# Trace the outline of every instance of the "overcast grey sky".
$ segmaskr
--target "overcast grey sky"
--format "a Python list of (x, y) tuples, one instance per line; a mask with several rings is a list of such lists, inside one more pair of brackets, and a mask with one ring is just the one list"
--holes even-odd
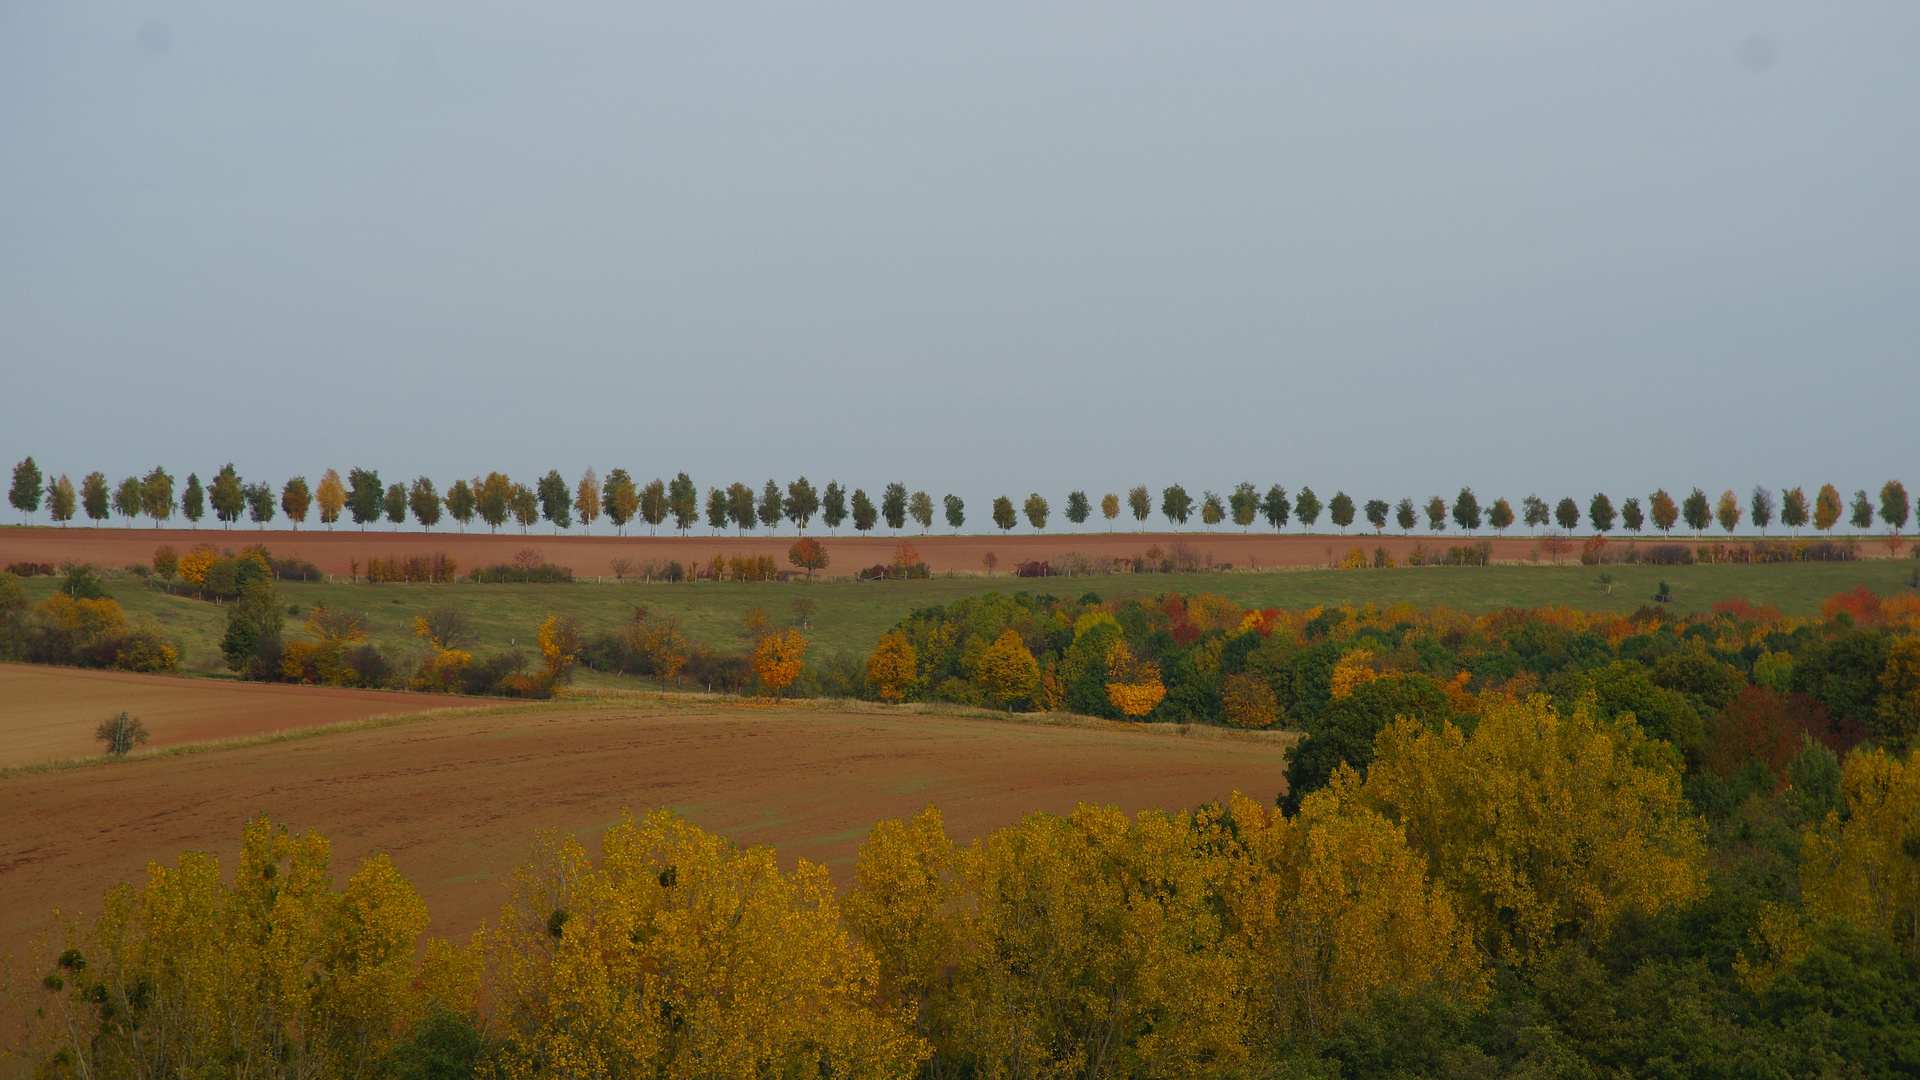
[(644, 478), (685, 469), (701, 484), (794, 477), (961, 492), (981, 516), (991, 495), (1182, 483), (1224, 490), (1243, 479), (1394, 498), (1475, 487), (1482, 497), (1837, 483), (1845, 490), (1919, 478), (1912, 436), (1920, 363), (1920, 4), (1875, 4), (505, 4), (117, 4), (0, 0), (0, 453), (66, 473), (213, 470), (228, 459), (262, 480), (365, 464), (392, 478), (628, 468)]

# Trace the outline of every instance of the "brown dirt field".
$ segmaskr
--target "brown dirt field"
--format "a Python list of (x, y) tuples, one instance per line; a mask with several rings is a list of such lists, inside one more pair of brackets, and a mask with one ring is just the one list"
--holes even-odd
[[(348, 574), (354, 559), (364, 568), (367, 558), (445, 553), (456, 559), (461, 570), (509, 561), (523, 548), (538, 549), (548, 562), (571, 567), (578, 576), (611, 575), (611, 559), (705, 561), (717, 554), (770, 554), (787, 570), (786, 552), (797, 537), (789, 533), (715, 537), (698, 528), (691, 536), (627, 537), (505, 533), (498, 534), (343, 529), (334, 531), (20, 527), (0, 529), (0, 566), (17, 562), (59, 563), (79, 560), (110, 568), (149, 562), (156, 547), (167, 543), (182, 551), (203, 542), (234, 549), (263, 542), (276, 556), (302, 557), (329, 574)], [(1466, 542), (1460, 536), (1418, 537), (1251, 532), (1194, 530), (1181, 533), (1100, 532), (1008, 535), (830, 537), (819, 531), (811, 534), (825, 545), (830, 559), (829, 573), (847, 575), (872, 564), (891, 562), (898, 543), (909, 542), (933, 571), (983, 572), (982, 558), (989, 550), (997, 555), (999, 574), (1010, 574), (1018, 561), (1057, 560), (1069, 551), (1092, 557), (1131, 558), (1156, 545), (1165, 550), (1184, 542), (1201, 558), (1242, 567), (1323, 566), (1342, 557), (1355, 543), (1369, 552), (1381, 545), (1402, 561), (1418, 541), (1430, 548)], [(1524, 560), (1537, 541), (1527, 537), (1492, 538), (1496, 560)]]
[(97, 912), (103, 893), (119, 881), (138, 881), (150, 860), (173, 861), (183, 849), (213, 850), (230, 866), (244, 820), (261, 812), (298, 830), (317, 829), (330, 838), (341, 880), (365, 856), (388, 852), (429, 904), (433, 934), (463, 936), (499, 911), (509, 876), (541, 830), (574, 830), (590, 843), (624, 812), (671, 806), (699, 825), (741, 843), (774, 845), (787, 866), (800, 856), (831, 867), (844, 888), (857, 850), (873, 822), (939, 805), (954, 836), (968, 840), (1034, 810), (1066, 813), (1082, 800), (1136, 809), (1192, 807), (1239, 789), (1266, 800), (1281, 786), (1286, 736), (1237, 736), (1198, 730), (1185, 738), (1168, 728), (1087, 727), (923, 714), (900, 710), (834, 711), (799, 707), (727, 708), (640, 702), (630, 707), (584, 704), (441, 718), (219, 750), (0, 778), (0, 958), (11, 952), (35, 975), (31, 941), (54, 928), (53, 910)]
[(229, 682), (0, 663), (0, 769), (96, 755), (101, 751), (93, 733), (99, 722), (124, 710), (141, 719), (150, 733), (149, 750), (254, 736), (291, 729), (351, 722), (451, 707), (498, 703), (485, 700), (435, 695)]

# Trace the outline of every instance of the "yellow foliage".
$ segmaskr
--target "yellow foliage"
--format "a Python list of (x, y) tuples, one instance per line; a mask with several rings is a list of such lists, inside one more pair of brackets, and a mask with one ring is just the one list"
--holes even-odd
[(35, 606), (35, 616), (48, 628), (67, 638), (74, 647), (81, 647), (126, 633), (127, 627), (123, 611), (117, 602), (110, 598), (76, 600), (66, 593), (56, 592)]
[(1738, 951), (1731, 969), (1742, 984), (1753, 994), (1763, 993), (1781, 973), (1792, 967), (1811, 950), (1813, 936), (1801, 912), (1795, 908), (1762, 901), (1754, 930), (1749, 934), (1749, 945), (1758, 960), (1750, 960), (1746, 950)]
[(414, 988), (417, 982), (454, 992), (464, 983), (447, 949), (430, 951), (428, 966), (415, 963), (415, 944), (427, 921), (424, 905), (383, 854), (365, 861), (339, 892), (334, 891), (328, 843), (316, 833), (296, 838), (262, 818), (248, 824), (232, 886), (222, 884), (219, 862), (210, 854), (184, 853), (175, 867), (151, 864), (144, 886), (122, 885), (111, 893), (92, 927), (68, 926), (68, 946), (83, 962), (64, 962), (67, 992), (49, 1012), (59, 1051), (80, 1076), (286, 1076), (285, 1062), (297, 1061), (303, 1078), (366, 1076), (428, 1002)]
[(1427, 880), (1427, 861), (1409, 846), (1400, 828), (1376, 812), (1354, 804), (1344, 788), (1320, 790), (1306, 797), (1299, 816), (1290, 820), (1235, 792), (1227, 809), (1233, 857), (1221, 893), (1229, 915), (1231, 952), (1242, 960), (1248, 1039), (1256, 1045), (1275, 1046), (1302, 1034), (1321, 1035), (1344, 1014), (1363, 1007), (1382, 989), (1436, 990), (1470, 1002), (1484, 997), (1489, 987), (1488, 967), (1444, 888)]
[(901, 702), (911, 692), (917, 677), (917, 656), (913, 645), (904, 633), (894, 630), (884, 634), (866, 664), (867, 679), (884, 702)]
[(1226, 676), (1222, 686), (1222, 717), (1231, 725), (1242, 728), (1261, 729), (1271, 727), (1277, 718), (1277, 702), (1266, 680), (1256, 673), (1241, 672)]
[(1432, 866), (1435, 878), (1458, 896), (1487, 948), (1535, 956), (1569, 933), (1589, 942), (1605, 939), (1618, 915), (1630, 908), (1652, 913), (1690, 901), (1704, 890), (1702, 826), (1681, 793), (1677, 770), (1647, 754), (1639, 728), (1596, 721), (1583, 708), (1563, 717), (1539, 695), (1522, 704), (1490, 704), (1470, 737), (1449, 723), (1437, 734), (1410, 720), (1398, 720), (1376, 738), (1376, 756), (1362, 784), (1349, 773), (1334, 782), (1353, 788), (1357, 799), (1400, 823)]
[(558, 615), (549, 615), (538, 630), (538, 643), (544, 666), (544, 682), (551, 688), (566, 679), (573, 665), (577, 662), (582, 645), (578, 630), (570, 620)]
[(1244, 612), (1240, 606), (1217, 594), (1202, 591), (1186, 599), (1185, 604), (1188, 621), (1201, 631), (1212, 629), (1226, 629), (1240, 625)]
[(977, 678), (988, 697), (1003, 709), (1030, 702), (1040, 688), (1040, 673), (1038, 663), (1018, 632), (1008, 628), (981, 654)]
[(1920, 759), (1902, 759), (1877, 749), (1852, 751), (1842, 767), (1841, 785), (1848, 812), (1844, 821), (1834, 812), (1804, 839), (1800, 877), (1804, 904), (1817, 919), (1842, 917), (1877, 930), (1899, 944), (1910, 958), (1920, 956)]
[(217, 551), (209, 544), (202, 543), (191, 548), (178, 559), (177, 572), (184, 581), (197, 587), (205, 585), (207, 573), (218, 556)]
[(740, 850), (662, 810), (637, 822), (630, 817), (604, 834), (598, 866), (572, 839), (549, 839), (518, 875), (510, 903), (485, 942), (495, 985), (491, 1012), (507, 1030), (498, 1070), (503, 1077), (692, 1076), (729, 1080), (784, 1076), (903, 1078), (912, 1075), (927, 1051), (898, 1009), (874, 1009), (867, 998), (878, 970), (871, 954), (850, 939), (840, 922), (826, 870), (802, 860), (792, 875), (782, 874), (771, 848)]
[(1357, 686), (1379, 677), (1372, 665), (1374, 654), (1370, 649), (1361, 648), (1350, 651), (1337, 662), (1330, 674), (1331, 697), (1336, 700), (1347, 698)]
[(1135, 717), (1147, 715), (1165, 698), (1166, 690), (1160, 680), (1158, 667), (1150, 662), (1139, 660), (1125, 641), (1116, 641), (1109, 651), (1107, 661), (1109, 680), (1106, 685), (1109, 701), (1126, 716)]
[(1361, 546), (1355, 544), (1338, 563), (1338, 568), (1345, 569), (1365, 569), (1370, 565), (1370, 560)]
[(790, 629), (779, 633), (769, 633), (760, 638), (752, 657), (753, 667), (764, 684), (778, 694), (793, 683), (801, 675), (806, 644), (798, 630)]

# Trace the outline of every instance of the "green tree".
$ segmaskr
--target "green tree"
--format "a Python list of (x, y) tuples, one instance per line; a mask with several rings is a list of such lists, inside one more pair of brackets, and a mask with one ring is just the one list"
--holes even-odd
[(1580, 520), (1580, 512), (1576, 502), (1569, 497), (1563, 497), (1556, 505), (1554, 511), (1555, 520), (1562, 530), (1570, 533), (1576, 529)]
[(1593, 528), (1597, 533), (1604, 534), (1612, 530), (1615, 524), (1616, 514), (1609, 498), (1603, 493), (1597, 493), (1590, 502), (1588, 516)]
[(1174, 484), (1164, 489), (1161, 506), (1161, 512), (1176, 528), (1186, 522), (1191, 514), (1193, 501), (1182, 485)]
[(1770, 490), (1757, 484), (1752, 491), (1750, 507), (1751, 520), (1763, 538), (1767, 527), (1773, 521), (1775, 509), (1773, 495)]
[(868, 495), (861, 489), (855, 488), (851, 498), (851, 514), (856, 531), (864, 534), (874, 527), (878, 519), (877, 509)]
[(423, 475), (416, 478), (408, 494), (408, 502), (412, 515), (424, 530), (431, 529), (442, 519), (442, 503), (435, 486), (431, 479)]
[[(639, 516), (649, 527), (649, 535), (657, 535), (657, 529), (666, 519), (673, 505), (673, 497), (668, 486), (658, 477), (630, 497)], [(628, 513), (628, 520), (632, 518), (632, 509)]]
[(1044, 531), (1050, 512), (1049, 502), (1037, 493), (1031, 493), (1024, 503), (1023, 509), (1026, 517), (1031, 526), (1037, 531)]
[(1396, 523), (1403, 529), (1403, 533), (1410, 533), (1417, 524), (1417, 517), (1415, 505), (1410, 497), (1404, 497), (1396, 506)]
[(735, 525), (738, 535), (744, 535), (744, 530), (756, 527), (755, 500), (753, 489), (741, 482), (735, 482), (728, 487), (726, 495), (728, 518)]
[(476, 481), (473, 486), (477, 513), (490, 528), (490, 532), (496, 532), (511, 517), (513, 497), (517, 486), (505, 474), (495, 471)]
[(602, 487), (602, 511), (616, 529), (616, 535), (624, 535), (625, 526), (638, 514), (640, 507), (640, 496), (638, 488), (629, 472), (621, 467), (610, 471)]
[(705, 515), (707, 524), (713, 529), (715, 535), (719, 535), (729, 523), (729, 505), (727, 493), (716, 487), (710, 487), (705, 500)]
[(950, 527), (957, 532), (965, 523), (964, 502), (962, 498), (954, 494), (948, 494), (943, 497), (945, 518)]
[(536, 492), (541, 515), (554, 526), (556, 534), (561, 529), (570, 527), (572, 522), (570, 486), (557, 469), (550, 471), (536, 483)]
[(364, 532), (367, 524), (377, 521), (381, 514), (385, 499), (385, 489), (376, 470), (370, 470), (356, 467), (350, 470), (348, 478), (348, 508), (355, 522)]
[(407, 487), (396, 482), (386, 486), (380, 504), (381, 510), (389, 522), (396, 527), (405, 521), (408, 510), (408, 496)]
[(139, 516), (143, 509), (144, 489), (138, 477), (128, 477), (119, 484), (114, 493), (113, 506), (115, 512), (131, 521)]
[(1240, 482), (1228, 498), (1232, 521), (1246, 532), (1259, 516), (1260, 496), (1254, 485), (1248, 482)]
[(238, 599), (228, 606), (227, 626), (221, 642), (222, 652), (231, 670), (248, 674), (255, 656), (274, 656), (284, 625), (284, 606), (269, 576), (250, 578)]
[(1091, 514), (1091, 504), (1085, 492), (1081, 490), (1071, 491), (1067, 499), (1065, 515), (1070, 522), (1077, 527), (1083, 524)]
[(1857, 531), (1864, 531), (1871, 528), (1874, 518), (1874, 508), (1865, 490), (1857, 490), (1850, 504), (1851, 515), (1850, 522)]
[(1303, 486), (1299, 492), (1294, 504), (1294, 516), (1303, 528), (1303, 532), (1310, 532), (1313, 525), (1317, 522), (1323, 507), (1319, 499), (1310, 487)]
[(1682, 506), (1682, 514), (1687, 525), (1695, 530), (1697, 536), (1703, 533), (1712, 520), (1711, 509), (1707, 497), (1703, 491), (1696, 487), (1684, 500)]
[(304, 477), (298, 475), (288, 480), (283, 487), (281, 495), (281, 509), (294, 524), (295, 531), (307, 519), (312, 503), (312, 493)]
[(931, 526), (934, 514), (933, 501), (928, 493), (922, 491), (914, 493), (909, 500), (908, 511), (910, 518), (920, 525), (923, 536)]
[(75, 487), (66, 475), (63, 474), (48, 483), (47, 496), (50, 514), (53, 521), (64, 525), (74, 517), (77, 506), (77, 495)]
[(157, 529), (163, 521), (170, 520), (175, 509), (174, 494), (174, 479), (164, 468), (156, 466), (142, 481), (142, 509), (154, 522)]
[(1283, 485), (1273, 484), (1263, 497), (1260, 504), (1260, 513), (1271, 527), (1278, 531), (1286, 526), (1292, 514), (1293, 506)]
[(896, 534), (905, 525), (906, 515), (907, 491), (904, 485), (898, 482), (888, 483), (883, 492), (881, 506), (882, 514), (891, 531)]
[(83, 479), (81, 491), (82, 506), (87, 516), (96, 524), (107, 519), (110, 513), (110, 492), (103, 473), (96, 471), (89, 474)]
[(510, 499), (510, 505), (514, 519), (520, 527), (523, 535), (540, 520), (540, 509), (537, 495), (530, 489), (520, 484), (514, 484)]
[(1017, 525), (1017, 518), (1015, 508), (1010, 498), (1005, 496), (999, 496), (994, 499), (992, 505), (992, 518), (996, 526), (1005, 533)]
[(1425, 514), (1431, 532), (1436, 533), (1444, 531), (1449, 509), (1444, 498), (1436, 495), (1430, 498), (1425, 509)]
[(1488, 515), (1489, 524), (1500, 534), (1504, 534), (1504, 530), (1512, 525), (1515, 520), (1514, 512), (1508, 500), (1503, 497), (1496, 499)]
[(1469, 535), (1480, 526), (1482, 517), (1481, 511), (1477, 498), (1470, 487), (1463, 487), (1456, 499), (1452, 511), (1453, 520)]
[(1783, 493), (1780, 518), (1783, 525), (1791, 529), (1796, 537), (1799, 529), (1808, 523), (1809, 517), (1807, 500), (1802, 488), (1796, 487)]
[(1220, 496), (1211, 490), (1203, 491), (1201, 503), (1201, 521), (1210, 529), (1223, 521), (1227, 513), (1226, 508)]
[(457, 479), (450, 487), (445, 498), (446, 505), (449, 515), (456, 521), (463, 533), (478, 511), (478, 504), (474, 489), (467, 480)]
[(796, 526), (796, 533), (803, 534), (813, 516), (820, 511), (820, 501), (818, 493), (805, 477), (801, 476), (787, 487), (785, 506), (786, 517)]
[(1679, 509), (1672, 497), (1663, 489), (1658, 489), (1649, 499), (1650, 516), (1655, 526), (1661, 530), (1666, 536), (1679, 518)]
[(10, 504), (28, 518), (39, 510), (42, 497), (43, 473), (30, 455), (16, 465), (13, 471), (9, 499)]
[(1343, 535), (1346, 528), (1351, 525), (1355, 517), (1355, 506), (1353, 500), (1342, 491), (1337, 491), (1328, 507), (1330, 519), (1339, 529)]
[(1531, 494), (1523, 499), (1522, 510), (1522, 521), (1537, 535), (1540, 528), (1550, 521), (1550, 511), (1545, 501)]
[(274, 494), (270, 486), (264, 482), (256, 482), (243, 485), (243, 497), (247, 506), (250, 520), (261, 528), (274, 517), (276, 508)]
[(1638, 497), (1629, 497), (1623, 502), (1622, 517), (1622, 523), (1629, 530), (1637, 534), (1641, 532), (1645, 521), (1645, 517)]
[(782, 489), (773, 479), (769, 479), (764, 486), (757, 511), (759, 519), (771, 532), (777, 532), (777, 528), (784, 515), (784, 500)]
[(1879, 493), (1880, 500), (1879, 513), (1881, 521), (1896, 535), (1906, 527), (1910, 516), (1910, 502), (1908, 494), (1902, 483), (1891, 480), (1884, 484)]
[(834, 535), (837, 535), (837, 529), (846, 519), (848, 515), (847, 496), (844, 488), (835, 481), (830, 481), (823, 493), (821, 512), (823, 521)]
[(1367, 501), (1364, 508), (1365, 517), (1376, 530), (1377, 535), (1383, 531), (1392, 511), (1392, 506), (1384, 500), (1375, 498)]
[(668, 486), (669, 504), (677, 529), (684, 535), (698, 522), (698, 496), (696, 487), (688, 475), (682, 470)]
[(1152, 510), (1152, 504), (1150, 495), (1146, 486), (1142, 485), (1130, 489), (1128, 496), (1129, 509), (1142, 529)]
[(196, 473), (190, 473), (182, 495), (181, 504), (183, 514), (197, 529), (197, 524), (204, 516), (206, 510), (205, 491)]
[[(217, 519), (228, 527), (237, 520), (244, 508), (245, 500), (242, 482), (230, 461), (221, 468), (208, 488), (208, 500)], [(368, 513), (369, 518), (373, 517), (375, 512)]]

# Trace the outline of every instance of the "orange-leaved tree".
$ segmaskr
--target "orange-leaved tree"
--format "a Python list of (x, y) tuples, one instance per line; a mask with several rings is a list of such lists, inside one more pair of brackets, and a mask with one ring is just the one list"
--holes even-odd
[(885, 633), (868, 659), (866, 667), (867, 678), (883, 701), (896, 702), (904, 700), (912, 690), (917, 679), (917, 654), (912, 642), (905, 634), (896, 629)]
[(791, 564), (807, 571), (809, 581), (812, 581), (815, 572), (829, 566), (829, 558), (824, 546), (818, 540), (811, 538), (803, 538), (792, 545), (788, 553), (788, 558)]
[(806, 644), (805, 640), (798, 630), (790, 629), (779, 633), (770, 632), (761, 636), (752, 656), (753, 667), (763, 683), (778, 696), (797, 680), (802, 671)]
[(1831, 483), (1822, 485), (1817, 494), (1814, 509), (1813, 523), (1817, 529), (1824, 532), (1832, 529), (1840, 519), (1843, 509), (1841, 498), (1836, 488)]

